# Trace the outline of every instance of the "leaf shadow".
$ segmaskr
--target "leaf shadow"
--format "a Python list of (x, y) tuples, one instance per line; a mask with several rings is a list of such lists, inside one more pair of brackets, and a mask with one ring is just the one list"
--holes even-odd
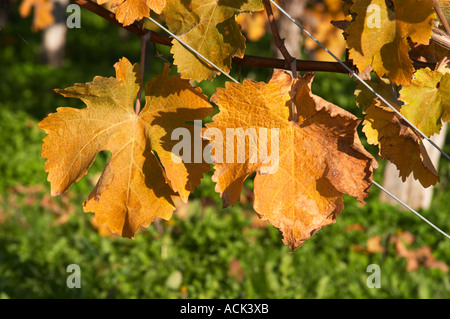
[[(200, 121), (212, 112), (212, 108), (197, 109), (179, 108), (174, 112), (166, 112), (160, 111), (154, 118), (150, 125), (156, 125), (164, 129), (165, 133), (160, 139), (160, 146), (166, 151), (172, 153), (177, 156), (173, 151), (174, 146), (179, 143), (183, 143), (183, 151), (179, 154), (188, 157), (189, 154), (183, 154), (187, 147), (190, 149), (190, 157), (182, 162), (188, 172), (186, 189), (193, 191), (196, 185), (200, 182), (193, 172), (200, 170), (205, 172), (210, 168), (210, 164), (206, 162), (203, 155), (204, 149), (208, 142), (201, 137), (203, 125), (200, 127), (190, 123)], [(189, 136), (180, 136), (179, 140), (172, 139), (172, 134), (175, 129), (185, 129), (189, 132)], [(164, 167), (164, 163), (160, 164)]]

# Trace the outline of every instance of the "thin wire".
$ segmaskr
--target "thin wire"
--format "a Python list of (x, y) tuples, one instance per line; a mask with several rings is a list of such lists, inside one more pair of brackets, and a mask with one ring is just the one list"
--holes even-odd
[(147, 17), (147, 18), (173, 37), (177, 40), (184, 46), (188, 49), (193, 53), (201, 58), (206, 62), (210, 64), (210, 65), (236, 83), (240, 83), (237, 80), (232, 77), (227, 73), (213, 63), (208, 59), (201, 54), (196, 50), (190, 46), (169, 30), (163, 26), (151, 17)]
[(335, 55), (330, 51), (318, 40), (299, 23), (281, 7), (276, 3), (272, 0), (269, 0), (272, 4), (276, 6), (280, 11), (300, 28), (304, 32), (326, 51), (329, 54), (348, 71), (364, 85), (382, 101), (387, 105), (408, 124), (419, 133), (425, 139), (444, 155), (450, 161), (450, 156), (446, 153), (427, 136), (413, 124), (402, 114), (384, 98), (371, 87), (361, 78), (349, 67), (344, 63)]
[(436, 226), (420, 214), (409, 206), (394, 195), (391, 193), (386, 189), (376, 182), (374, 181), (371, 182), (378, 187), (387, 194), (399, 203), (409, 210), (415, 214), (420, 218), (427, 223), (436, 230), (449, 239), (450, 239), (450, 236)]
[[(238, 81), (229, 75), (220, 68), (206, 58), (175, 35), (166, 28), (150, 17), (147, 18), (153, 22), (176, 39), (193, 53), (199, 56), (209, 63), (218, 71), (225, 75), (229, 78), (235, 83), (239, 83)], [(450, 239), (450, 236), (448, 235), (417, 212), (395, 196), (383, 187), (374, 181), (371, 182), (385, 192), (395, 200), (409, 210), (415, 214), (427, 223), (446, 237)]]

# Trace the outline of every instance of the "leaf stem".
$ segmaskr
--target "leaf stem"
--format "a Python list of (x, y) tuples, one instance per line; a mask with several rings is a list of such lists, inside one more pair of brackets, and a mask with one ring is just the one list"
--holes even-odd
[(439, 70), (438, 71), (446, 64), (450, 61), (450, 52), (445, 56), (444, 57), (437, 66), (435, 70)]

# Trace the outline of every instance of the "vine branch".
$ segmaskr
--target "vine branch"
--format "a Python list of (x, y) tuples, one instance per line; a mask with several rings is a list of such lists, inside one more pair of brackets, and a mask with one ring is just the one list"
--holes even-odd
[[(145, 33), (150, 33), (147, 41), (167, 46), (172, 46), (172, 38), (156, 32), (151, 32), (143, 30), (135, 24), (124, 26), (116, 20), (115, 14), (101, 6), (89, 0), (73, 0), (73, 2), (98, 15), (108, 21), (115, 24), (140, 37)], [(269, 58), (249, 55), (245, 55), (243, 58), (233, 57), (232, 64), (246, 66), (263, 67), (267, 68), (289, 70), (293, 69), (291, 65), (287, 65), (286, 60), (273, 58)], [(296, 67), (298, 71), (313, 72), (327, 72), (347, 74), (349, 73), (339, 62), (330, 62), (307, 60), (296, 60)], [(444, 35), (433, 32), (433, 40), (450, 50), (450, 37), (445, 37)], [(429, 63), (413, 61), (415, 69), (428, 67), (432, 68), (435, 67), (435, 63)], [(443, 30), (435, 29), (443, 33)], [(353, 69), (354, 67), (346, 63)]]
[(433, 28), (433, 31), (431, 39), (438, 44), (448, 50), (450, 50), (450, 35), (446, 33), (446, 32), (442, 30), (437, 28)]
[[(141, 29), (140, 27), (134, 24), (126, 26), (124, 26), (116, 20), (115, 14), (111, 12), (103, 7), (91, 1), (87, 0), (74, 0), (74, 4), (75, 3), (81, 6), (114, 24), (115, 24), (138, 36), (142, 36), (146, 31)], [(151, 32), (148, 41), (168, 46), (171, 45), (171, 39), (168, 37), (160, 34), (156, 32)]]
[[(272, 9), (271, 4), (269, 0), (264, 0), (263, 2), (268, 18), (273, 38), (274, 43), (283, 56), (285, 60), (287, 65), (291, 66), (292, 75), (294, 79), (297, 79), (297, 70), (296, 59), (291, 56), (284, 43), (284, 39), (281, 38), (279, 34), (278, 29)], [(297, 109), (294, 98), (292, 98), (291, 105), (292, 120), (297, 123), (298, 118), (298, 114)]]
[(284, 39), (280, 37), (275, 19), (270, 2), (269, 0), (264, 0), (263, 2), (268, 18), (273, 38), (274, 43), (283, 56), (285, 60), (287, 65), (292, 68), (292, 74), (295, 79), (297, 76), (296, 59), (291, 56), (284, 43)]
[(433, 0), (434, 6), (434, 8), (445, 30), (447, 34), (450, 34), (450, 27), (447, 20), (440, 7), (437, 1), (435, 0)]

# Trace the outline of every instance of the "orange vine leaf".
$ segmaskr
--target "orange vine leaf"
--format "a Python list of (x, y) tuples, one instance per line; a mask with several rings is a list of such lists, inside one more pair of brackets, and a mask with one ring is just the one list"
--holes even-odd
[(23, 0), (19, 8), (19, 12), (22, 17), (28, 17), (30, 14), (32, 8), (34, 7), (34, 12), (32, 30), (37, 31), (42, 30), (48, 27), (54, 23), (54, 17), (52, 13), (54, 6), (53, 1), (47, 0)]
[(155, 13), (160, 14), (166, 5), (166, 0), (97, 0), (98, 5), (104, 4), (108, 2), (112, 2), (112, 7), (116, 7), (115, 12), (117, 20), (125, 26), (131, 25), (135, 21), (150, 16), (150, 10), (154, 11)]
[(147, 227), (155, 217), (169, 219), (174, 209), (172, 197), (176, 196), (186, 200), (195, 185), (199, 185), (203, 174), (209, 170), (209, 165), (205, 163), (194, 163), (174, 162), (171, 157), (172, 143), (169, 136), (175, 128), (182, 127), (194, 131), (186, 122), (205, 117), (212, 112), (212, 107), (199, 89), (191, 87), (188, 81), (175, 76), (168, 77), (169, 68), (166, 66), (163, 73), (152, 79), (146, 86), (146, 104), (140, 114), (135, 114), (134, 103), (139, 88), (138, 69), (137, 63), (133, 66), (126, 58), (122, 58), (115, 66), (117, 76), (108, 78), (98, 76), (91, 82), (56, 91), (66, 97), (80, 98), (88, 107), (82, 109), (62, 107), (38, 124), (49, 135), (43, 139), (42, 157), (47, 159), (45, 167), (51, 187), (51, 195), (58, 195), (68, 190), (70, 186), (84, 176), (100, 151), (106, 150), (111, 152), (111, 157), (94, 189), (84, 204), (84, 212), (94, 212), (97, 221), (101, 224), (106, 223), (111, 231), (126, 237), (132, 237), (141, 226)]
[[(324, 226), (334, 223), (343, 208), (342, 194), (349, 194), (363, 203), (371, 185), (373, 169), (377, 164), (373, 157), (364, 149), (357, 135), (356, 128), (361, 121), (341, 108), (311, 93), (311, 86), (314, 76), (311, 72), (295, 80), (285, 72), (275, 71), (270, 83), (256, 82), (247, 79), (241, 84), (227, 83), (225, 89), (218, 89), (214, 99), (219, 105), (220, 113), (214, 116), (214, 122), (206, 125), (209, 130), (219, 130), (225, 138), (224, 151), (220, 152), (220, 139), (209, 137), (205, 129), (204, 136), (210, 138), (215, 171), (213, 179), (216, 183), (216, 189), (221, 195), (225, 206), (234, 204), (238, 200), (244, 180), (255, 171), (254, 190), (255, 195), (254, 208), (262, 219), (269, 222), (281, 231), (284, 243), (295, 249), (300, 246), (316, 232)], [(242, 128), (238, 137), (245, 137), (248, 146), (245, 150), (245, 157), (239, 161), (238, 146), (229, 143), (230, 128)], [(292, 122), (291, 101), (295, 102), (299, 118), (297, 122)], [(251, 157), (267, 146), (271, 161), (263, 156)], [(270, 136), (269, 141), (264, 146), (265, 136)], [(221, 153), (226, 154), (226, 159), (219, 159)]]

